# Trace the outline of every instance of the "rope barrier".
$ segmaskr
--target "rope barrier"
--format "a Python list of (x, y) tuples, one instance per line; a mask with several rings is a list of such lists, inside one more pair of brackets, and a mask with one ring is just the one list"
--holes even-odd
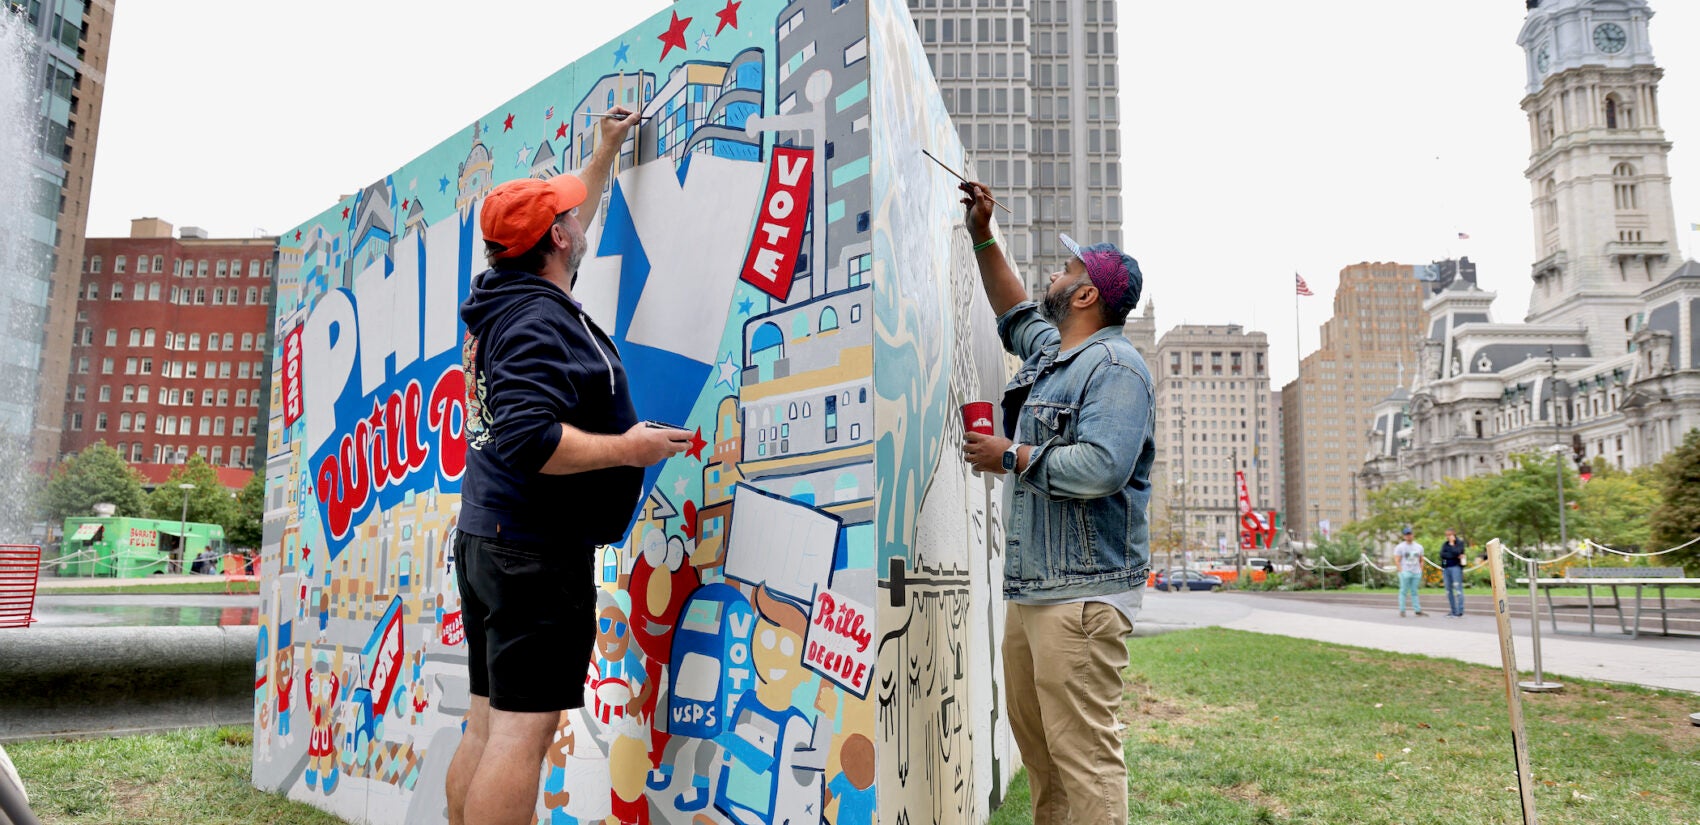
[(1510, 556), (1526, 563), (1532, 562), (1538, 565), (1545, 565), (1554, 564), (1563, 560), (1579, 554), (1580, 550), (1574, 550), (1561, 556), (1547, 560), (1540, 560), (1522, 556), (1507, 548), (1503, 551)]
[(1619, 550), (1600, 544), (1589, 539), (1584, 539), (1585, 545), (1594, 548), (1613, 554), (1633, 558), (1648, 558), (1660, 556), (1684, 549), (1700, 542), (1700, 536), (1681, 545), (1660, 551), (1648, 553), (1635, 553)]

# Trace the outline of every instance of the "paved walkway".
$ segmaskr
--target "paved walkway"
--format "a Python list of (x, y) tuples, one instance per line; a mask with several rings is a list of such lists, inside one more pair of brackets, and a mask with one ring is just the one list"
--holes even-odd
[(222, 582), (222, 575), (168, 575), (162, 574), (139, 578), (41, 576), (38, 580), (38, 588), (68, 589), (73, 588), (105, 588), (127, 586), (152, 586), (174, 584), (208, 582)]
[[(1434, 593), (1439, 611), (1401, 619), (1391, 593), (1385, 607), (1365, 607), (1250, 593), (1168, 593), (1149, 590), (1139, 622), (1143, 632), (1211, 626), (1288, 636), (1390, 651), (1448, 658), (1497, 667), (1501, 661), (1494, 616), (1481, 612), (1459, 618), (1446, 618), (1444, 594)], [(1549, 624), (1543, 624), (1541, 638), (1543, 671), (1550, 679), (1566, 677), (1633, 684), (1700, 694), (1700, 637), (1643, 635), (1638, 640), (1615, 634), (1594, 636), (1553, 635)], [(1534, 669), (1527, 618), (1512, 622), (1518, 669)]]

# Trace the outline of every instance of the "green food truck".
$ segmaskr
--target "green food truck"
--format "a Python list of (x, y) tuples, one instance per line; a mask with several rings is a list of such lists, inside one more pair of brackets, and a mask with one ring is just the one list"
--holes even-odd
[(218, 572), (225, 544), (222, 526), (215, 524), (121, 517), (75, 517), (66, 519), (59, 558), (56, 562), (59, 576), (143, 577), (151, 574), (189, 572), (195, 561), (211, 550), (213, 561), (208, 572)]

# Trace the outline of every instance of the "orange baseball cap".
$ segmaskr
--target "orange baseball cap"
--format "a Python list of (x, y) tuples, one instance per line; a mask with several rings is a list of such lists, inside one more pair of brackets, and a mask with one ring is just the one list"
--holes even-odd
[(587, 191), (583, 182), (575, 175), (561, 174), (547, 180), (528, 178), (509, 181), (494, 188), (483, 200), (480, 224), (485, 241), (499, 245), (504, 249), (497, 257), (511, 257), (524, 253), (536, 244), (549, 230), (558, 216), (579, 206), (586, 200)]

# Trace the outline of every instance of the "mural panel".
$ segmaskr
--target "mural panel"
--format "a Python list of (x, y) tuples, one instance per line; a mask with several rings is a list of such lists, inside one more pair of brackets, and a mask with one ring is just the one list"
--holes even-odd
[(640, 418), (678, 423), (693, 433), (691, 450), (649, 471), (625, 541), (597, 549), (598, 635), (580, 710), (564, 713), (541, 774), (540, 823), (871, 823), (882, 804), (900, 818), (983, 820), (1012, 772), (995, 668), (999, 561), (1000, 487), (961, 468), (953, 405), (1001, 386), (1000, 360), (949, 184), (921, 165), (920, 145), (958, 163), (963, 156), (902, 7), (880, 0), (683, 0), (491, 111), (449, 139), (288, 232), (280, 240), (260, 638), (256, 662), (254, 783), (364, 823), (444, 823), (443, 781), (470, 704), (452, 545), (464, 468), (466, 403), (457, 308), (483, 263), (477, 218), (483, 196), (501, 181), (577, 171), (600, 139), (592, 113), (620, 104), (644, 111), (604, 192), (574, 294), (619, 346)]

